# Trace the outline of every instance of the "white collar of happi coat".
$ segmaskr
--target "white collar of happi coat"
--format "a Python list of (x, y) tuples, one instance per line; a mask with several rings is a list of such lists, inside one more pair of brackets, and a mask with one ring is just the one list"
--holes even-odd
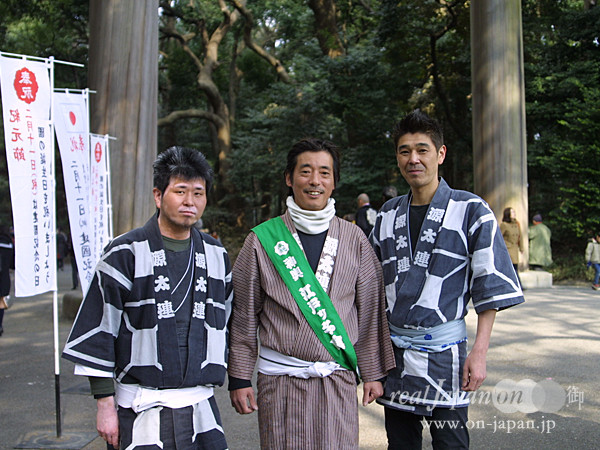
[(328, 199), (326, 207), (319, 211), (311, 211), (302, 209), (297, 205), (292, 196), (289, 196), (286, 201), (289, 213), (296, 229), (304, 233), (312, 235), (321, 233), (328, 230), (330, 221), (334, 217), (336, 212), (335, 207), (335, 200), (331, 198)]
[[(334, 221), (330, 221), (327, 228), (328, 232), (321, 252), (321, 256), (315, 273), (316, 277), (323, 289), (327, 292), (331, 277), (333, 273), (337, 252), (339, 240), (337, 236), (339, 236), (339, 225)], [(292, 235), (299, 246), (304, 251), (302, 243), (296, 230), (292, 229)], [(288, 214), (289, 218), (292, 222), (292, 228), (297, 227), (297, 225), (294, 221), (289, 209), (288, 210)]]

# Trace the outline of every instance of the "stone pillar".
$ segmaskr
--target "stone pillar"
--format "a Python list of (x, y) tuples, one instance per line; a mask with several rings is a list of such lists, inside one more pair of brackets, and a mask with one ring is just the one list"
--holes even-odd
[(474, 191), (486, 200), (500, 222), (504, 208), (511, 207), (516, 211), (523, 238), (524, 253), (520, 258), (520, 267), (522, 271), (528, 267), (528, 238), (527, 158), (526, 145), (525, 108), (521, 7), (521, 0), (476, 0), (471, 2), (471, 32), (473, 133)]

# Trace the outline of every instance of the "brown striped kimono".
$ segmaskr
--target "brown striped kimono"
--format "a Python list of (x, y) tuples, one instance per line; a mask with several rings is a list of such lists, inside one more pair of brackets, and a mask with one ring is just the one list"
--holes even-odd
[[(230, 326), (230, 344), (229, 375), (251, 381), (258, 353), (257, 329), (261, 344), (283, 354), (309, 361), (332, 361), (331, 357), (311, 328), (254, 233), (250, 233), (236, 261), (233, 272), (235, 298)], [(358, 448), (358, 417), (355, 374), (350, 371), (337, 371), (328, 377), (304, 379), (282, 376), (258, 375), (258, 398), (261, 447), (275, 449), (335, 449)], [(362, 381), (375, 381), (385, 376), (395, 366), (385, 311), (385, 296), (380, 265), (364, 233), (355, 225), (336, 217), (330, 223), (328, 236), (339, 240), (333, 270), (327, 292), (343, 322), (356, 351)], [(287, 212), (282, 218), (292, 233), (296, 231)]]

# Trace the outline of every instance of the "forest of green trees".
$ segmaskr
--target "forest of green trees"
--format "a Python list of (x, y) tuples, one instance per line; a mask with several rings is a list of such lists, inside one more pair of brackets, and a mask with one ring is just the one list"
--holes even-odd
[[(472, 145), (470, 23), (469, 0), (170, 0), (159, 1), (157, 17), (159, 28), (159, 69), (158, 152), (174, 144), (196, 148), (205, 153), (216, 169), (217, 183), (203, 221), (226, 238), (245, 235), (250, 226), (282, 212), (286, 190), (281, 178), (287, 152), (294, 140), (311, 135), (332, 140), (342, 148), (342, 179), (335, 193), (338, 215), (355, 212), (357, 194), (367, 192), (377, 206), (384, 186), (395, 185), (401, 193), (408, 190), (398, 172), (389, 133), (396, 120), (411, 109), (421, 108), (443, 123), (448, 155), (440, 173), (455, 188), (472, 190)], [(553, 250), (558, 264), (585, 273), (582, 254), (588, 237), (600, 228), (600, 8), (582, 0), (521, 0), (525, 65), (529, 208), (530, 217), (539, 212), (553, 231)], [(82, 63), (88, 68), (89, 0), (4, 0), (0, 5), (0, 50)], [(56, 87), (87, 88), (87, 70), (67, 66), (56, 66)], [(11, 220), (5, 156), (0, 153), (0, 221)], [(204, 71), (206, 58), (214, 58), (208, 74)], [(230, 141), (216, 138), (225, 130)]]

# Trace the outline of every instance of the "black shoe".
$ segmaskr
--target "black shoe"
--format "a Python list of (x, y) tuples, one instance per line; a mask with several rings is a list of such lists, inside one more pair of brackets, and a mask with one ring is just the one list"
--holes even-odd
[(0, 326), (0, 336), (2, 336), (3, 332), (3, 327)]

